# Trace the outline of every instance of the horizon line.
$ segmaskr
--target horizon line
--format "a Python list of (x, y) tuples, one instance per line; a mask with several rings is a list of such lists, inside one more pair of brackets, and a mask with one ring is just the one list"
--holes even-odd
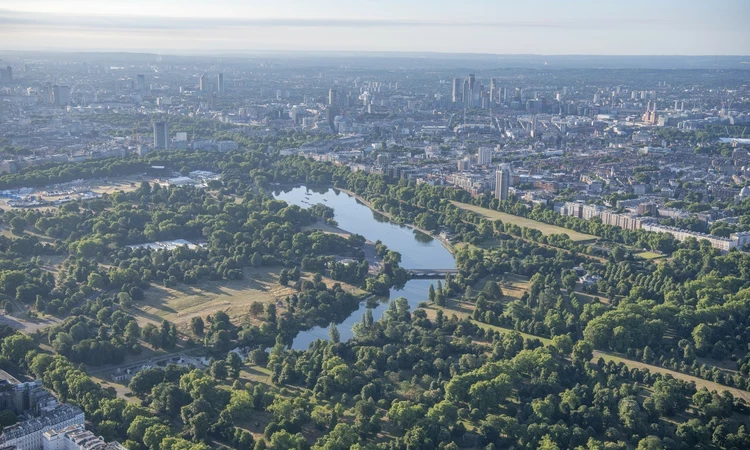
[(334, 50), (326, 49), (316, 50), (256, 49), (235, 50), (217, 49), (195, 49), (191, 50), (171, 49), (156, 52), (152, 51), (129, 49), (62, 49), (58, 48), (21, 50), (0, 48), (0, 52), (11, 53), (31, 53), (88, 54), (116, 53), (138, 55), (167, 56), (212, 56), (216, 57), (229, 56), (238, 56), (252, 54), (297, 54), (301, 55), (318, 53), (329, 54), (346, 54), (350, 55), (365, 54), (377, 54), (412, 55), (416, 54), (433, 55), (506, 57), (612, 57), (640, 57), (645, 58), (674, 57), (733, 58), (750, 58), (750, 54), (692, 54), (667, 53), (659, 54), (639, 54), (629, 53), (625, 54), (609, 53), (574, 53), (556, 54), (534, 53), (498, 53), (476, 52), (453, 52), (409, 50)]

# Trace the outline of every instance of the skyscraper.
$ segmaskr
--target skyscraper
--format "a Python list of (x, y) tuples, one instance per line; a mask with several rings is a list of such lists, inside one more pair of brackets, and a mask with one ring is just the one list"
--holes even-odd
[(138, 90), (142, 92), (146, 90), (145, 83), (145, 75), (141, 74), (139, 74), (138, 76), (137, 74), (136, 86)]
[(53, 88), (53, 103), (57, 106), (67, 106), (70, 101), (70, 88), (67, 86), (62, 86), (55, 85)]
[(199, 82), (199, 90), (202, 91), (207, 91), (208, 89), (207, 83), (206, 80), (206, 74), (204, 73), (200, 75)]
[(462, 78), (453, 78), (452, 89), (452, 103), (459, 103), (462, 98)]
[(496, 173), (496, 177), (495, 198), (499, 200), (507, 200), (509, 195), (509, 188), (511, 173), (509, 167), (506, 165), (502, 165), (498, 167)]
[(329, 91), (329, 95), (328, 104), (332, 106), (336, 106), (338, 102), (337, 96), (337, 92), (335, 89), (331, 88)]
[(168, 127), (167, 122), (163, 121), (157, 121), (153, 123), (154, 141), (154, 149), (167, 149), (169, 140), (168, 137)]
[(490, 104), (495, 103), (497, 94), (495, 82), (494, 78), (490, 78), (490, 89), (489, 96)]
[(471, 93), (470, 88), (470, 81), (469, 79), (465, 79), (463, 85), (462, 100), (464, 104), (464, 107), (469, 108), (470, 106), (470, 97)]
[(470, 74), (468, 79), (469, 83), (469, 92), (467, 104), (467, 107), (470, 108), (474, 107), (475, 103), (475, 99), (477, 92), (477, 86), (475, 78), (475, 74)]
[(478, 164), (482, 166), (486, 166), (491, 164), (492, 158), (492, 149), (488, 147), (480, 147), (478, 151)]
[(223, 73), (219, 73), (217, 76), (217, 91), (220, 93), (224, 92), (224, 78)]

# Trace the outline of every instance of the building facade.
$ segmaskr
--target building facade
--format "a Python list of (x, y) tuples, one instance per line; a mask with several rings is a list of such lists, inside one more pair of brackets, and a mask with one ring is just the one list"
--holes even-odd
[(53, 429), (60, 429), (75, 425), (83, 426), (85, 418), (84, 413), (81, 409), (75, 406), (67, 404), (62, 404), (50, 411), (45, 411), (38, 417), (27, 420), (5, 429), (0, 437), (0, 450), (10, 449), (17, 450), (43, 450), (43, 434), (47, 431)]
[(509, 197), (509, 190), (511, 173), (509, 167), (506, 165), (504, 165), (499, 167), (496, 173), (495, 198), (499, 200), (507, 200)]
[(48, 430), (43, 433), (43, 450), (128, 450), (117, 442), (106, 443), (102, 437), (98, 437), (80, 425), (73, 425), (65, 428)]

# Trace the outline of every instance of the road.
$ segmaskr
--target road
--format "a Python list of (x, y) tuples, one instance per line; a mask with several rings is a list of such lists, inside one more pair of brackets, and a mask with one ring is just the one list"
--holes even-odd
[(119, 369), (123, 369), (144, 364), (145, 363), (151, 363), (156, 364), (156, 363), (173, 357), (177, 355), (186, 354), (184, 355), (190, 354), (202, 348), (200, 346), (188, 349), (184, 348), (167, 353), (163, 353), (156, 355), (152, 355), (149, 357), (145, 357), (138, 359), (134, 359), (122, 364), (105, 366), (93, 368), (86, 367), (88, 375), (106, 372), (113, 372)]

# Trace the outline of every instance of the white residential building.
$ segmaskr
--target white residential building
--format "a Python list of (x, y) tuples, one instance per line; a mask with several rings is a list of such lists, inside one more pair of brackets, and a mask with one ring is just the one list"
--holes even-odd
[(80, 425), (75, 425), (64, 428), (55, 430), (49, 430), (43, 433), (43, 450), (128, 450), (117, 442), (106, 443), (102, 437), (95, 436), (92, 432), (85, 430), (84, 426)]
[(0, 437), (0, 450), (8, 449), (21, 450), (43, 450), (43, 434), (47, 431), (53, 429), (60, 429), (75, 425), (84, 425), (84, 412), (79, 408), (75, 406), (67, 404), (62, 404), (53, 410), (31, 419), (5, 429)]

